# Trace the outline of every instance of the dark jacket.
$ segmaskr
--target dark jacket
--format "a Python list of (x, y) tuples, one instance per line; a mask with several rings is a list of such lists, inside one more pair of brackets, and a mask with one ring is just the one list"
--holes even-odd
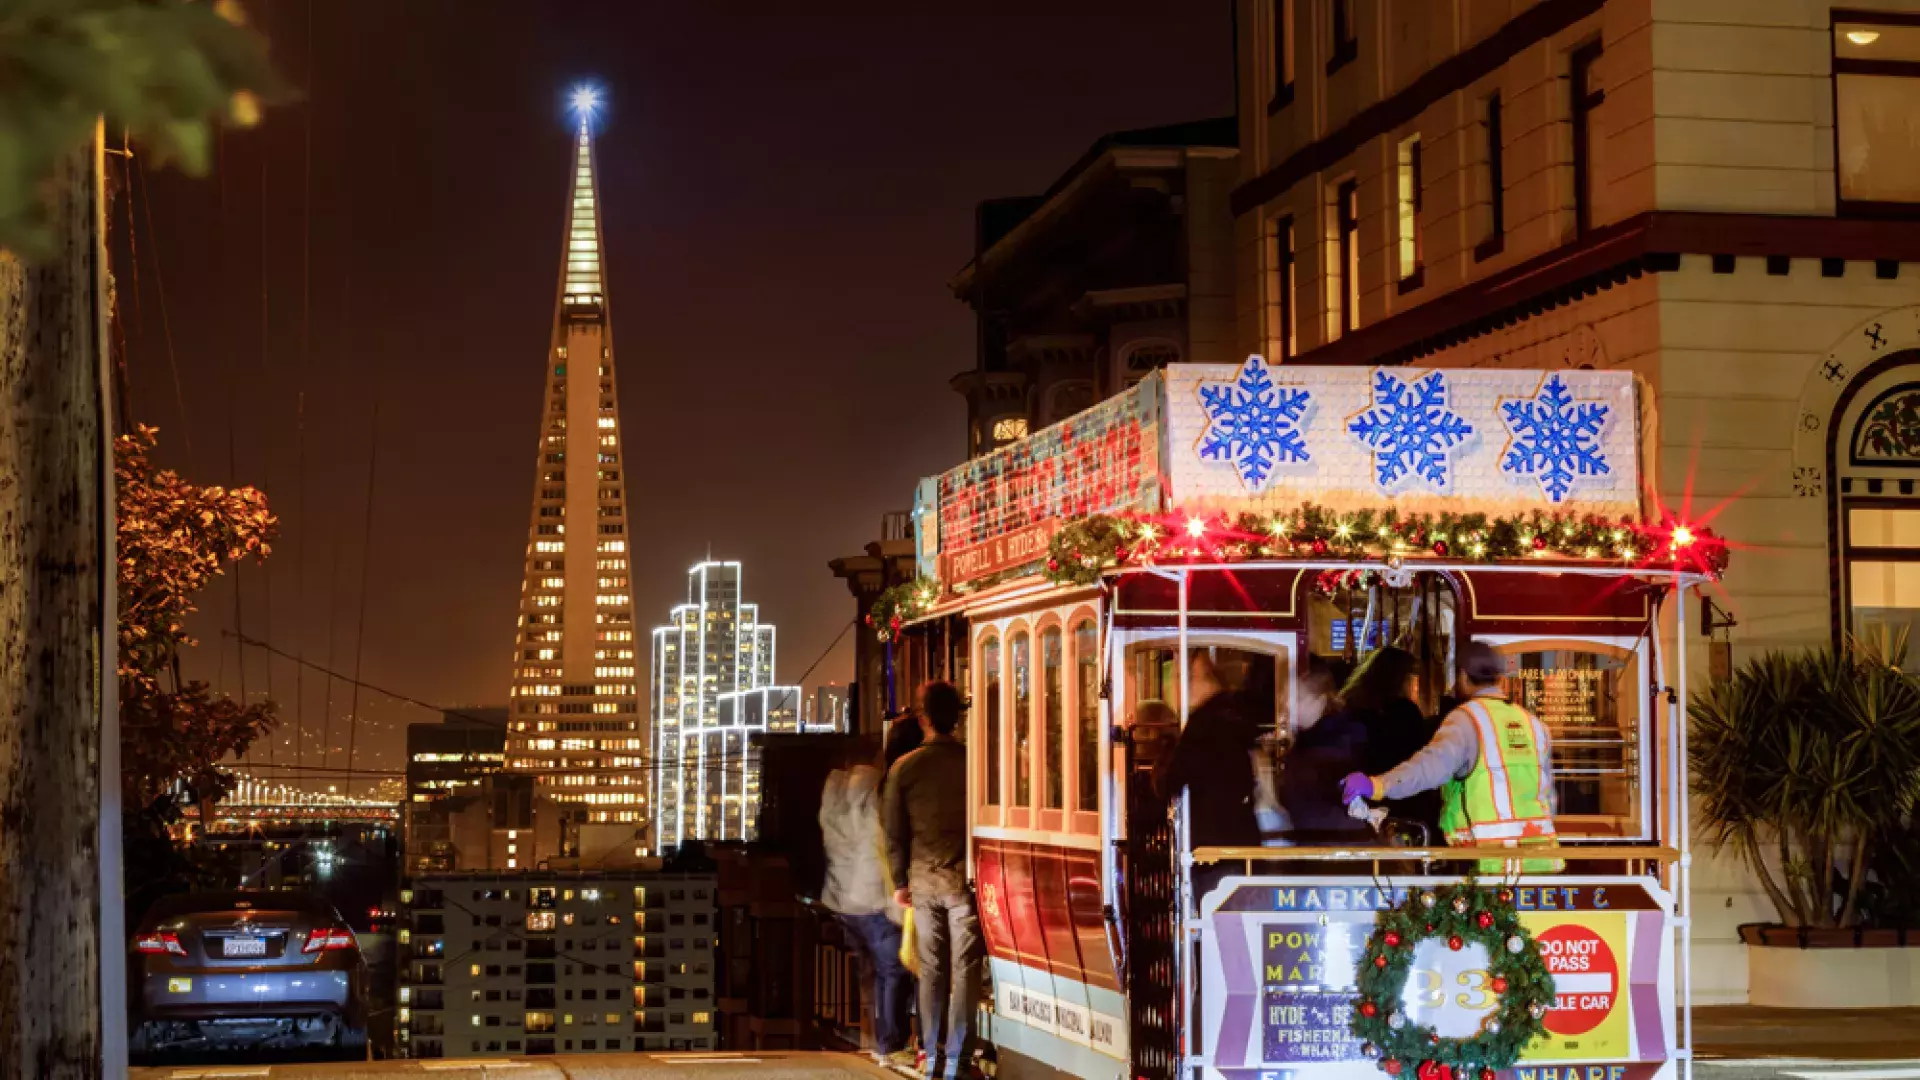
[(885, 784), (883, 817), (890, 869), (896, 886), (910, 886), (915, 896), (954, 895), (964, 890), (967, 852), (967, 771), (965, 746), (950, 736), (934, 736), (919, 748), (897, 760)]
[(1363, 770), (1369, 731), (1353, 711), (1343, 709), (1321, 719), (1317, 724), (1300, 733), (1282, 760), (1277, 794), (1293, 826), (1286, 836), (1297, 843), (1352, 842), (1372, 835), (1368, 822), (1351, 817), (1340, 799), (1341, 780), (1351, 773)]
[(1184, 789), (1189, 792), (1191, 846), (1258, 846), (1262, 841), (1253, 806), (1255, 782), (1251, 753), (1260, 733), (1255, 711), (1241, 694), (1221, 691), (1194, 710), (1154, 779), (1161, 798), (1172, 799)]
[[(1397, 767), (1427, 745), (1438, 730), (1439, 719), (1426, 717), (1415, 703), (1404, 698), (1390, 702), (1382, 709), (1357, 710), (1357, 717), (1366, 729), (1365, 750), (1360, 771), (1378, 778)], [(1431, 843), (1441, 843), (1437, 829), (1441, 802), (1440, 792), (1436, 789), (1389, 801), (1385, 804), (1391, 817), (1404, 821), (1422, 823), (1429, 827)]]

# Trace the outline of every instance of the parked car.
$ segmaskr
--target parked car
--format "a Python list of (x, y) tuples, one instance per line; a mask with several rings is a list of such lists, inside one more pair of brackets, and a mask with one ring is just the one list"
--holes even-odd
[(132, 1002), (130, 1049), (140, 1055), (179, 1050), (255, 1050), (320, 1046), (354, 1058), (363, 1054), (366, 1038), (366, 965), (353, 932), (331, 904), (312, 893), (296, 891), (233, 891), (186, 894), (163, 898), (154, 905), (132, 935), (129, 980)]

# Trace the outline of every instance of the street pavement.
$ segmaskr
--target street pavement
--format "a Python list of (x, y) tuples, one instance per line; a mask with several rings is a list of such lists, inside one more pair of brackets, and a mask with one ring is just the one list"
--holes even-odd
[(1881, 1059), (1847, 1060), (1809, 1058), (1748, 1058), (1744, 1059), (1700, 1059), (1696, 1067), (1696, 1080), (1920, 1080), (1920, 1059), (1895, 1060)]
[(130, 1069), (131, 1080), (431, 1080), (900, 1080), (862, 1055), (828, 1052), (686, 1052), (571, 1055), (535, 1058), (489, 1058), (299, 1064), (149, 1067)]

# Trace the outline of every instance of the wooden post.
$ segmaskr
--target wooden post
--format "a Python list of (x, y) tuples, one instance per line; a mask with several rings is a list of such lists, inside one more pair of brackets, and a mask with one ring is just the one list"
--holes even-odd
[(102, 768), (117, 768), (117, 746), (106, 747), (103, 735), (116, 736), (110, 431), (106, 428), (101, 141), (98, 128), (90, 145), (63, 158), (49, 184), (56, 248), (33, 266), (0, 252), (0, 1078), (91, 1078), (124, 1073), (123, 934), (103, 941), (103, 925), (119, 925), (117, 820), (109, 826), (116, 848), (102, 860), (102, 799), (117, 813), (117, 790), (103, 793)]

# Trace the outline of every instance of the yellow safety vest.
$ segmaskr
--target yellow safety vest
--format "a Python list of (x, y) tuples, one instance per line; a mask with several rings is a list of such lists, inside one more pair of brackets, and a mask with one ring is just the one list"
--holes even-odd
[[(1443, 805), (1440, 824), (1450, 844), (1515, 846), (1550, 842), (1555, 838), (1551, 769), (1543, 754), (1549, 742), (1543, 724), (1524, 708), (1496, 697), (1477, 697), (1458, 707), (1476, 727), (1480, 754), (1466, 778), (1448, 782), (1442, 789)], [(1564, 861), (1556, 859), (1525, 859), (1519, 868), (1529, 873), (1564, 870)], [(1511, 860), (1480, 860), (1481, 873), (1500, 873), (1511, 868)]]

